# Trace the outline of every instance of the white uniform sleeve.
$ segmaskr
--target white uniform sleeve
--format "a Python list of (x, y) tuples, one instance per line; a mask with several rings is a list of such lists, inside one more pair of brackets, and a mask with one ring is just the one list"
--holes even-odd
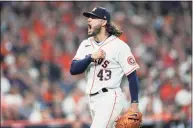
[(77, 60), (85, 58), (85, 52), (84, 54), (85, 50), (84, 47), (85, 49), (84, 44), (84, 40), (79, 46), (79, 47), (73, 59), (73, 60)]
[(120, 65), (121, 66), (123, 71), (124, 71), (125, 75), (128, 75), (134, 71), (139, 68), (139, 66), (136, 61), (132, 53), (131, 52), (130, 47), (128, 45), (124, 44), (122, 48), (121, 46), (121, 50), (118, 55), (118, 61)]

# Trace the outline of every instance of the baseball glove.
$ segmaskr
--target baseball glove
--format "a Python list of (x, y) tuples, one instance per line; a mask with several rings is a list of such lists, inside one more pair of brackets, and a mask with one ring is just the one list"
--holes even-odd
[(142, 113), (140, 112), (134, 112), (130, 110), (127, 112), (116, 121), (116, 128), (140, 128), (142, 120)]

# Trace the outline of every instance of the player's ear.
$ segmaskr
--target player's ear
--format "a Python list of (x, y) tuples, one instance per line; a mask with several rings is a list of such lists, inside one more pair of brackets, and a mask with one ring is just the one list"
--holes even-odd
[(103, 27), (107, 24), (107, 20), (102, 20), (102, 25)]

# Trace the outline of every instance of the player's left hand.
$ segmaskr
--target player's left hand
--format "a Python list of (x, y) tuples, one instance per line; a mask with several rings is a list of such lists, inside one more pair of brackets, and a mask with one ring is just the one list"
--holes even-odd
[(124, 112), (123, 113), (115, 122), (116, 122), (116, 128), (140, 128), (142, 120), (142, 114), (139, 110), (138, 105), (137, 103), (132, 103), (130, 108)]
[(142, 113), (140, 112), (134, 112), (130, 110), (127, 111), (127, 112), (116, 120), (116, 124), (115, 127), (118, 128), (139, 128), (141, 127), (142, 119)]

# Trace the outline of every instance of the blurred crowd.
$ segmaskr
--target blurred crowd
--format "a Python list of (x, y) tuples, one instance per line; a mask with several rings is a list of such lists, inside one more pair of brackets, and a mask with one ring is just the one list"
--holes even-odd
[[(71, 76), (69, 70), (71, 61), (79, 45), (87, 36), (87, 19), (82, 16), (82, 12), (91, 10), (96, 6), (102, 6), (107, 8), (111, 13), (113, 23), (124, 32), (120, 38), (130, 46), (133, 53), (140, 68), (137, 72), (140, 82), (139, 98), (140, 102), (139, 106), (143, 114), (143, 125), (148, 127), (167, 128), (191, 128), (192, 118), (191, 112), (192, 74), (192, 29), (192, 3), (187, 1), (182, 2), (178, 1), (168, 2), (45, 2), (41, 2), (1, 2), (0, 6), (1, 14), (1, 39), (0, 43), (1, 51), (0, 57), (1, 69), (1, 122), (12, 120), (27, 120), (31, 122), (36, 122), (51, 119), (65, 119), (89, 124), (91, 120), (87, 97), (84, 91), (85, 84), (84, 75)], [(130, 96), (127, 79), (124, 78), (121, 85), (128, 101), (124, 104), (126, 109), (129, 105)]]

